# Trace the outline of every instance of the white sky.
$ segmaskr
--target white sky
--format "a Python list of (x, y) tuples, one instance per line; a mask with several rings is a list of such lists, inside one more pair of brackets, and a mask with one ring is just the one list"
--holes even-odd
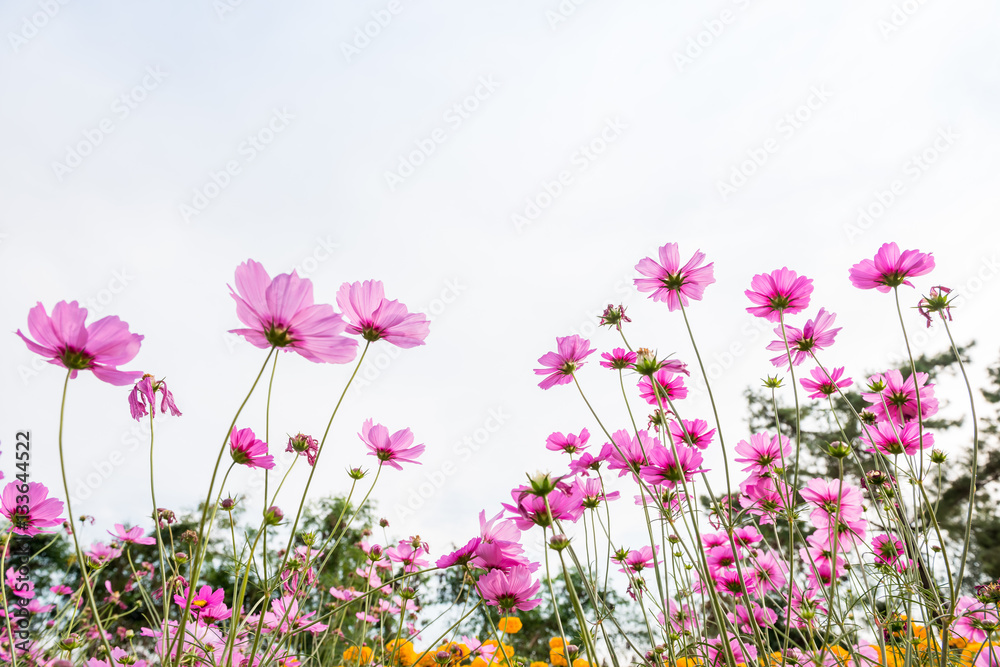
[[(296, 268), (314, 282), (317, 302), (333, 303), (341, 282), (380, 278), (389, 297), (434, 315), (427, 346), (402, 352), (378, 343), (335, 424), (313, 491), (318, 495), (346, 490), (345, 466), (372, 465), (355, 433), (368, 416), (394, 430), (408, 426), (428, 449), (420, 467), (386, 471), (374, 496), (396, 535), (429, 538), (435, 557), (474, 534), (479, 509), (493, 515), (525, 472), (562, 466), (560, 457), (543, 449), (549, 432), (597, 428), (571, 385), (542, 392), (531, 369), (559, 336), (583, 332), (603, 352), (618, 343), (607, 329), (594, 334), (595, 317), (610, 301), (630, 307), (629, 341), (694, 362), (679, 316), (633, 292), (634, 263), (667, 241), (678, 241), (685, 260), (698, 247), (715, 263), (717, 281), (689, 311), (707, 363), (717, 363), (716, 390), (730, 447), (746, 433), (741, 392), (768, 373), (770, 331), (757, 328), (743, 295), (752, 275), (786, 265), (816, 280), (810, 316), (824, 305), (844, 328), (827, 359), (856, 379), (895, 362), (902, 343), (890, 296), (850, 288), (846, 271), (888, 240), (935, 254), (937, 270), (904, 293), (910, 306), (934, 284), (950, 285), (968, 297), (954, 324), (960, 341), (978, 338), (977, 366), (996, 360), (999, 233), (996, 229), (1000, 97), (997, 4), (981, 0), (934, 2), (872, 0), (832, 3), (551, 1), (300, 3), (118, 3), (9, 0), (1, 8), (0, 276), (6, 286), (0, 329), (8, 332), (0, 382), (4, 467), (9, 476), (14, 432), (33, 429), (32, 478), (58, 487), (56, 437), (61, 371), (38, 362), (13, 334), (34, 304), (76, 299), (92, 303), (91, 319), (116, 313), (146, 339), (133, 368), (167, 377), (184, 417), (156, 419), (159, 504), (179, 510), (198, 503), (227, 425), (266, 353), (224, 333), (239, 325), (227, 287), (239, 262), (254, 257), (273, 275)], [(65, 439), (75, 512), (96, 515), (95, 540), (117, 520), (152, 526), (147, 517), (147, 449), (127, 411), (126, 392), (85, 375), (71, 384)], [(278, 458), (288, 432), (320, 433), (351, 369), (280, 357), (272, 421)], [(626, 425), (613, 375), (597, 366), (597, 354), (579, 376), (612, 430)], [(457, 449), (493, 416), (504, 420), (475, 453)], [(263, 393), (256, 394), (239, 424), (263, 433)], [(703, 393), (686, 400), (684, 417), (710, 417)], [(934, 328), (918, 349), (941, 350), (944, 334)], [(399, 165), (422, 145), (424, 153), (411, 175)], [(921, 317), (906, 313), (911, 332), (924, 331)], [(239, 475), (229, 487), (238, 493), (253, 476)], [(421, 484), (447, 477), (421, 500)], [(83, 486), (110, 468), (108, 479), (89, 489)], [(874, 212), (859, 225), (859, 206)]]

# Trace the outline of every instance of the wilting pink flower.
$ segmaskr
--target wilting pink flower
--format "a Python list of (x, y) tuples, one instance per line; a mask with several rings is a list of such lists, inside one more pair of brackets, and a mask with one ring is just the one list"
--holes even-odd
[(801, 385), (808, 391), (810, 391), (809, 397), (816, 399), (826, 397), (838, 392), (838, 388), (843, 389), (849, 387), (853, 384), (853, 380), (850, 378), (839, 379), (844, 375), (844, 367), (837, 367), (832, 370), (829, 377), (820, 366), (809, 371), (814, 379), (802, 378), (800, 380)]
[(711, 442), (717, 429), (709, 429), (708, 424), (705, 420), (697, 419), (692, 421), (686, 420), (681, 420), (683, 427), (676, 422), (671, 422), (669, 428), (672, 437), (675, 443), (691, 445), (705, 451)]
[(813, 290), (812, 279), (800, 276), (795, 272), (784, 267), (767, 274), (758, 274), (753, 277), (750, 290), (745, 290), (745, 295), (756, 305), (747, 309), (752, 314), (772, 322), (778, 322), (782, 313), (793, 314), (800, 312), (808, 306), (810, 296)]
[(714, 282), (714, 262), (701, 267), (706, 255), (697, 250), (691, 259), (681, 267), (677, 243), (668, 243), (659, 248), (659, 263), (648, 257), (639, 261), (635, 268), (639, 273), (647, 277), (634, 279), (635, 287), (641, 292), (653, 292), (650, 296), (654, 301), (666, 301), (669, 311), (674, 311), (690, 304), (688, 299), (701, 300), (706, 287)]
[(886, 294), (892, 288), (905, 284), (912, 287), (908, 279), (929, 273), (936, 266), (932, 253), (922, 253), (917, 250), (906, 250), (901, 253), (895, 241), (882, 245), (873, 260), (863, 260), (852, 267), (849, 272), (850, 282), (859, 289), (875, 289)]
[(560, 432), (554, 432), (546, 439), (546, 448), (551, 451), (564, 452), (571, 455), (582, 451), (588, 447), (587, 443), (589, 439), (590, 435), (588, 430), (585, 428), (577, 435), (570, 433), (564, 435)]
[(411, 348), (425, 344), (424, 340), (429, 333), (429, 320), (422, 313), (409, 313), (406, 307), (397, 300), (385, 300), (383, 284), (379, 281), (367, 280), (363, 282), (345, 283), (338, 290), (337, 303), (351, 323), (348, 329), (351, 333), (360, 334), (366, 341), (373, 342), (384, 339), (388, 342), (401, 348)]
[[(880, 392), (862, 393), (862, 397), (870, 403), (869, 410), (879, 419), (890, 419), (897, 424), (917, 417), (916, 393), (912, 374), (904, 381), (900, 370), (892, 369), (882, 374), (873, 375), (868, 380), (870, 385), (877, 383), (885, 384)], [(926, 373), (919, 372), (916, 374), (920, 390), (920, 408), (924, 419), (932, 416), (938, 411), (938, 402), (934, 395), (934, 384), (927, 384), (928, 377)]]
[(40, 302), (29, 311), (28, 322), (29, 332), (38, 342), (29, 339), (18, 329), (16, 333), (32, 352), (47, 358), (48, 362), (70, 370), (70, 378), (76, 378), (79, 370), (91, 370), (98, 379), (117, 386), (131, 384), (142, 376), (141, 371), (120, 371), (117, 366), (130, 362), (138, 353), (143, 336), (129, 332), (128, 325), (116, 316), (108, 316), (86, 326), (87, 309), (80, 307), (76, 301), (68, 302), (62, 301), (56, 304), (50, 317)]
[(751, 435), (750, 441), (742, 440), (735, 446), (735, 453), (742, 455), (736, 458), (735, 462), (748, 464), (743, 470), (755, 476), (762, 476), (771, 471), (785, 467), (787, 461), (791, 455), (791, 443), (787, 437), (777, 434), (772, 438), (768, 431)]
[(250, 468), (262, 468), (270, 470), (275, 466), (273, 456), (268, 453), (268, 444), (258, 439), (250, 428), (246, 428), (238, 430), (233, 426), (230, 436), (231, 457), (236, 464), (244, 465)]
[(296, 352), (308, 360), (318, 363), (348, 363), (356, 357), (357, 342), (343, 335), (347, 325), (329, 304), (314, 304), (312, 282), (299, 277), (295, 271), (290, 274), (281, 274), (271, 279), (262, 265), (253, 260), (248, 260), (237, 267), (235, 275), (236, 291), (230, 285), (231, 295), (237, 303), (237, 316), (248, 328), (231, 330), (258, 348), (267, 349), (274, 347)]
[(637, 361), (637, 353), (623, 349), (625, 348), (615, 348), (611, 353), (607, 352), (600, 354), (605, 361), (599, 362), (601, 366), (610, 369), (617, 369), (621, 370), (630, 368)]
[(421, 464), (415, 459), (425, 451), (425, 444), (411, 446), (414, 439), (413, 435), (409, 428), (400, 430), (390, 435), (387, 428), (380, 424), (373, 426), (373, 419), (367, 419), (362, 426), (362, 432), (358, 434), (369, 450), (369, 455), (376, 456), (380, 462), (401, 471), (400, 462)]
[(548, 375), (539, 385), (544, 390), (560, 384), (566, 384), (572, 382), (572, 374), (584, 365), (584, 359), (596, 350), (590, 347), (589, 341), (576, 335), (565, 337), (557, 337), (557, 351), (545, 354), (537, 360), (544, 368), (533, 369), (536, 375)]
[(285, 451), (295, 453), (301, 455), (305, 455), (310, 466), (314, 466), (318, 455), (319, 443), (314, 437), (299, 433), (297, 435), (289, 437), (289, 441)]
[(498, 569), (490, 572), (479, 579), (478, 586), (481, 595), (488, 605), (497, 606), (502, 613), (511, 613), (517, 610), (527, 611), (533, 609), (541, 603), (541, 598), (531, 598), (538, 593), (540, 586), (540, 581), (532, 581), (531, 573), (526, 566), (515, 566), (508, 574)]
[(142, 528), (137, 526), (127, 530), (123, 524), (115, 524), (115, 532), (107, 531), (119, 541), (125, 544), (151, 545), (156, 544), (156, 537), (144, 537), (144, 532)]
[(921, 437), (919, 422), (912, 421), (902, 425), (883, 420), (878, 422), (872, 427), (868, 427), (867, 432), (871, 437), (861, 436), (860, 440), (867, 443), (871, 446), (868, 451), (878, 450), (884, 454), (889, 455), (905, 454), (911, 456), (925, 448), (933, 447), (934, 443), (933, 434), (925, 431)]
[(647, 452), (648, 464), (641, 468), (641, 478), (651, 485), (663, 485), (669, 487), (691, 481), (694, 474), (708, 471), (701, 468), (703, 458), (699, 450), (685, 445), (676, 445), (672, 448), (659, 445)]
[(953, 298), (949, 296), (952, 291), (950, 288), (943, 286), (936, 286), (931, 288), (929, 295), (921, 298), (917, 308), (921, 315), (925, 317), (928, 329), (932, 324), (932, 314), (936, 313), (940, 316), (942, 320), (952, 321), (951, 309)]
[(667, 398), (672, 401), (686, 398), (689, 390), (683, 385), (683, 378), (661, 367), (653, 376), (657, 384), (656, 392), (654, 395), (652, 378), (648, 377), (641, 378), (638, 384), (640, 391), (640, 396), (650, 404), (656, 406)]
[(771, 359), (773, 365), (780, 368), (788, 368), (788, 351), (792, 354), (792, 365), (798, 366), (813, 353), (827, 348), (832, 345), (837, 334), (842, 328), (830, 328), (837, 316), (833, 313), (828, 313), (822, 307), (818, 313), (815, 320), (808, 320), (802, 330), (793, 326), (785, 325), (785, 334), (787, 338), (788, 348), (786, 352), (785, 341), (780, 338), (782, 334), (781, 327), (777, 327), (774, 331), (779, 338), (769, 344), (766, 349), (783, 353)]
[(160, 412), (165, 414), (169, 410), (173, 416), (182, 416), (175, 403), (173, 396), (162, 379), (155, 383), (153, 376), (145, 373), (133, 388), (128, 397), (131, 415), (137, 421), (149, 414), (155, 417), (156, 412), (155, 401), (155, 392), (159, 391), (162, 395)]
[[(41, 533), (43, 528), (59, 526), (65, 521), (59, 516), (63, 511), (63, 502), (55, 498), (48, 498), (48, 488), (43, 484), (29, 481), (27, 494), (21, 494), (17, 488), (22, 485), (15, 480), (5, 486), (0, 496), (0, 513), (11, 522), (11, 532), (28, 537)], [(28, 495), (27, 502), (18, 502), (18, 496)]]

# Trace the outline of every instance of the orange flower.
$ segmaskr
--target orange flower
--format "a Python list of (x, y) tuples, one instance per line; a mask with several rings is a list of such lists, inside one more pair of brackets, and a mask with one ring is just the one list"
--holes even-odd
[(365, 646), (360, 648), (356, 647), (350, 647), (346, 649), (343, 654), (343, 659), (345, 662), (356, 661), (360, 664), (371, 662), (372, 652), (372, 648)]
[(502, 632), (509, 634), (515, 634), (521, 630), (523, 626), (521, 620), (517, 617), (504, 617), (499, 620), (498, 625), (498, 629)]

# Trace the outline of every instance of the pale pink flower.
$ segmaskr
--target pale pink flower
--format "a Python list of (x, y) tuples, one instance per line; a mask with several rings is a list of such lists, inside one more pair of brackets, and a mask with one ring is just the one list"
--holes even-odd
[(634, 279), (635, 287), (641, 292), (653, 292), (650, 296), (654, 301), (666, 301), (669, 311), (674, 311), (689, 305), (689, 299), (701, 300), (706, 287), (714, 282), (714, 262), (701, 267), (706, 255), (697, 250), (687, 263), (681, 266), (677, 243), (668, 243), (659, 248), (659, 263), (648, 257), (639, 261), (635, 268), (639, 273), (647, 277)]
[(62, 301), (55, 305), (51, 318), (47, 313), (43, 305), (39, 303), (29, 311), (28, 322), (29, 332), (38, 342), (29, 339), (18, 329), (16, 333), (25, 343), (31, 351), (47, 358), (48, 362), (70, 370), (70, 378), (76, 378), (79, 370), (90, 370), (98, 379), (117, 386), (131, 384), (142, 376), (141, 371), (120, 371), (117, 366), (130, 362), (138, 353), (143, 336), (129, 332), (128, 325), (116, 316), (105, 317), (89, 325), (85, 325), (87, 310), (74, 301), (69, 303)]
[(381, 463), (402, 471), (399, 462), (421, 464), (416, 458), (425, 451), (425, 444), (411, 446), (415, 438), (409, 428), (400, 430), (390, 435), (388, 429), (380, 424), (373, 426), (373, 419), (368, 419), (363, 424), (361, 433), (357, 434), (370, 450), (369, 455), (376, 456)]
[(350, 322), (348, 329), (351, 333), (360, 334), (368, 343), (383, 339), (392, 344), (402, 348), (412, 348), (423, 344), (429, 332), (429, 321), (426, 316), (420, 313), (409, 313), (405, 305), (396, 300), (388, 300), (384, 298), (384, 288), (380, 281), (367, 280), (363, 282), (345, 283), (339, 288), (336, 301)]
[(281, 274), (271, 279), (261, 264), (251, 259), (237, 267), (235, 277), (236, 291), (230, 285), (231, 295), (237, 304), (237, 316), (248, 328), (230, 330), (260, 349), (278, 348), (296, 352), (308, 360), (318, 363), (348, 363), (356, 357), (357, 342), (343, 335), (347, 325), (329, 304), (314, 304), (312, 281), (298, 276), (294, 270), (291, 274)]
[[(27, 494), (21, 493), (18, 488), (23, 485), (14, 480), (5, 486), (0, 496), (0, 514), (11, 522), (11, 531), (16, 534), (30, 537), (43, 532), (43, 528), (60, 526), (64, 520), (60, 516), (63, 511), (63, 502), (55, 498), (48, 498), (48, 488), (43, 484), (29, 481)], [(26, 494), (27, 502), (22, 500)]]
[(765, 348), (772, 351), (781, 351), (779, 355), (770, 359), (773, 365), (780, 368), (788, 368), (788, 352), (792, 353), (792, 365), (797, 366), (817, 351), (825, 349), (832, 345), (837, 334), (842, 328), (831, 328), (836, 317), (835, 313), (828, 313), (822, 307), (814, 320), (808, 320), (802, 330), (788, 324), (784, 327), (788, 345), (786, 350), (785, 340), (781, 339), (782, 331), (780, 326), (773, 331), (780, 338), (772, 342)]
[(584, 365), (584, 359), (596, 350), (590, 347), (589, 341), (577, 335), (563, 337), (557, 337), (557, 351), (545, 354), (537, 360), (544, 367), (534, 369), (535, 374), (548, 376), (538, 385), (543, 389), (547, 389), (557, 385), (573, 382), (573, 373)]

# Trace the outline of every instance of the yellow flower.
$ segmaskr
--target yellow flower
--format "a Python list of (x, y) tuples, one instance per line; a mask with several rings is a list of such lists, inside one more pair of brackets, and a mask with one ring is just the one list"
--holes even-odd
[(699, 667), (701, 663), (700, 659), (694, 658), (681, 657), (676, 660), (675, 667)]
[(549, 642), (549, 647), (552, 648), (563, 647), (563, 641), (561, 637), (552, 637)]
[(573, 661), (573, 667), (590, 667), (589, 662), (582, 658), (578, 658)]
[(400, 639), (397, 648), (396, 640), (393, 640), (386, 644), (386, 651), (390, 656), (395, 650), (397, 662), (404, 667), (411, 667), (416, 661), (418, 655), (410, 641)]
[(523, 626), (521, 620), (517, 617), (504, 617), (499, 620), (498, 629), (502, 632), (509, 634), (515, 634), (521, 630)]
[(350, 647), (345, 650), (343, 654), (343, 658), (344, 662), (357, 661), (360, 663), (365, 663), (370, 662), (372, 655), (372, 648), (365, 646), (360, 648), (356, 647)]

